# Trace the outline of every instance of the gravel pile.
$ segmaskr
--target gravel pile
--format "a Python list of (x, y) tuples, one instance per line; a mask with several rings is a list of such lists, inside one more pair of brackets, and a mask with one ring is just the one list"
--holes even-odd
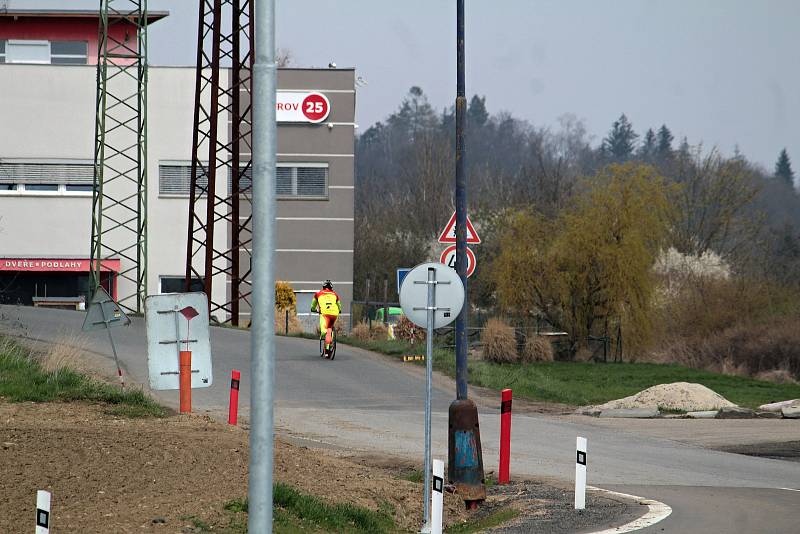
[(617, 409), (657, 408), (663, 410), (677, 410), (689, 412), (697, 411), (716, 410), (726, 407), (734, 407), (734, 404), (712, 390), (700, 384), (684, 382), (677, 382), (668, 384), (661, 384), (646, 389), (634, 395), (620, 399), (610, 401), (602, 405), (587, 407), (586, 411), (597, 411)]

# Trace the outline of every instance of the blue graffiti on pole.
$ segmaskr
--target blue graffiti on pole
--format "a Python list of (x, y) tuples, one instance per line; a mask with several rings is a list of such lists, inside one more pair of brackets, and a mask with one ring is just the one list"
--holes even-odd
[(478, 461), (477, 448), (474, 433), (471, 431), (455, 431), (455, 468), (473, 468), (478, 466)]

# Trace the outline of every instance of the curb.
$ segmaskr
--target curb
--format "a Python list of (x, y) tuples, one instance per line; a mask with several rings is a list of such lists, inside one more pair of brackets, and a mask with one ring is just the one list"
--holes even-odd
[(611, 496), (621, 497), (635, 501), (639, 504), (648, 506), (648, 511), (642, 516), (628, 523), (615, 527), (611, 527), (603, 530), (590, 532), (590, 534), (618, 534), (635, 531), (649, 527), (658, 523), (668, 517), (672, 512), (672, 508), (666, 504), (658, 501), (637, 496), (613, 491), (591, 486), (587, 486), (588, 489), (594, 492)]

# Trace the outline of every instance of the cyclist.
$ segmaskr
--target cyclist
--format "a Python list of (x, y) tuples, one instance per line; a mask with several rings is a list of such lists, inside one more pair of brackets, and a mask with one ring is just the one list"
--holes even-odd
[(329, 357), (332, 343), (332, 329), (341, 311), (341, 304), (338, 294), (334, 291), (330, 280), (326, 280), (323, 285), (321, 290), (314, 294), (310, 311), (320, 313), (320, 339), (325, 338), (325, 347), (321, 357)]

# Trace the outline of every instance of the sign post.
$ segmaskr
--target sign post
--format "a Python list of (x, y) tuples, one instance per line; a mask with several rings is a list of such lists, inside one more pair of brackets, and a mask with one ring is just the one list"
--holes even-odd
[[(208, 307), (208, 302), (205, 292), (150, 295), (145, 300), (148, 370), (150, 387), (154, 390), (165, 390), (176, 389), (180, 390), (181, 413), (190, 410), (191, 388), (211, 387), (213, 377), (212, 373)], [(197, 318), (191, 333), (189, 327), (192, 318)], [(182, 325), (181, 315), (186, 318), (185, 329)]]
[(100, 329), (106, 329), (112, 349), (118, 376), (122, 387), (124, 387), (124, 380), (113, 337), (111, 333), (111, 327), (126, 326), (130, 325), (130, 320), (117, 304), (102, 287), (98, 287), (95, 291), (88, 308), (87, 312), (82, 328), (83, 331), (90, 331)]
[(406, 316), (416, 324), (427, 328), (426, 343), (426, 385), (425, 430), (424, 485), (424, 521), (423, 532), (431, 532), (431, 517), (430, 513), (431, 493), (431, 404), (432, 382), (432, 359), (434, 330), (450, 324), (461, 311), (464, 301), (464, 290), (462, 282), (454, 270), (440, 263), (426, 263), (417, 266), (406, 275), (400, 290), (400, 303)]

